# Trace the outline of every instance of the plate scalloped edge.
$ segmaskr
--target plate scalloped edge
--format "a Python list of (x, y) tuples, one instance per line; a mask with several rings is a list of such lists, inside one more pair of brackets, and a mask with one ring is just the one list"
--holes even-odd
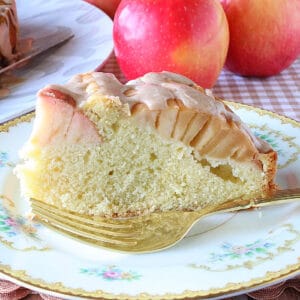
[(57, 293), (59, 295), (83, 297), (87, 299), (92, 299), (100, 297), (107, 299), (118, 299), (122, 300), (129, 299), (133, 300), (148, 299), (158, 300), (159, 299), (165, 299), (169, 300), (190, 298), (205, 299), (213, 297), (224, 296), (234, 293), (238, 295), (239, 291), (244, 293), (248, 290), (254, 290), (262, 288), (266, 286), (272, 285), (278, 282), (298, 275), (300, 268), (300, 257), (299, 262), (295, 265), (289, 265), (286, 269), (279, 272), (267, 272), (267, 276), (253, 279), (245, 283), (235, 284), (237, 283), (227, 283), (225, 287), (211, 289), (207, 291), (196, 291), (186, 290), (180, 294), (167, 293), (162, 295), (155, 295), (147, 293), (141, 293), (134, 296), (125, 294), (113, 294), (105, 292), (102, 290), (97, 290), (90, 292), (80, 288), (69, 288), (63, 285), (61, 282), (49, 283), (42, 279), (37, 279), (28, 275), (25, 270), (14, 270), (9, 266), (0, 263), (0, 273), (1, 273), (13, 279), (18, 283), (24, 283), (34, 290), (36, 288), (51, 292)]

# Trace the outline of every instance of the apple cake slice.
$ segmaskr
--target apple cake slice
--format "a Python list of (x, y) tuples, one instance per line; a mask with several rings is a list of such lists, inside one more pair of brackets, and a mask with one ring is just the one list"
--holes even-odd
[(254, 136), (235, 113), (221, 100), (209, 95), (192, 81), (180, 75), (167, 72), (146, 74), (142, 77), (123, 85), (111, 74), (93, 72), (76, 76), (65, 85), (50, 85), (42, 89), (38, 94), (36, 109), (36, 118), (31, 136), (21, 152), (23, 162), (17, 166), (16, 172), (20, 179), (22, 192), (26, 197), (34, 198), (67, 210), (89, 215), (120, 217), (140, 215), (158, 211), (181, 210), (199, 210), (209, 204), (224, 202), (233, 199), (250, 199), (268, 195), (276, 188), (274, 183), (277, 155), (267, 143)]

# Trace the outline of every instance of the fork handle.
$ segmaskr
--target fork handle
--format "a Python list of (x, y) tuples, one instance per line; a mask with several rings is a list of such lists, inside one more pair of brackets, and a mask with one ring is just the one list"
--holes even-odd
[[(295, 202), (300, 200), (300, 188), (296, 188), (294, 189), (289, 189), (279, 190), (274, 193), (268, 197), (264, 198), (260, 198), (249, 200), (243, 200), (239, 199), (227, 201), (227, 202), (208, 207), (201, 210), (197, 212), (198, 218), (202, 216), (218, 213), (233, 212), (233, 211), (246, 210), (252, 208), (256, 208), (283, 204)], [(197, 216), (194, 217), (197, 218)]]
[(276, 191), (275, 194), (272, 195), (266, 198), (261, 198), (254, 200), (254, 206), (252, 207), (263, 207), (267, 206), (284, 204), (299, 201), (300, 199), (300, 188), (296, 188), (292, 189), (285, 189)]

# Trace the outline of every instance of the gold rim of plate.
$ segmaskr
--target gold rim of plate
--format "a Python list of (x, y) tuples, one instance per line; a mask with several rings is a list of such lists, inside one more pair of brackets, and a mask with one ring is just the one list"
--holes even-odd
[[(208, 290), (196, 291), (185, 290), (182, 294), (176, 294), (168, 293), (160, 295), (155, 295), (147, 293), (140, 293), (134, 296), (125, 294), (114, 294), (108, 293), (102, 290), (88, 291), (78, 288), (72, 288), (65, 286), (60, 282), (51, 283), (39, 278), (34, 278), (27, 274), (26, 270), (14, 270), (8, 265), (0, 264), (0, 272), (18, 283), (25, 284), (34, 289), (42, 289), (42, 290), (67, 296), (73, 296), (82, 297), (88, 299), (93, 299), (101, 297), (105, 299), (132, 299), (176, 299), (191, 298), (204, 299), (208, 297), (212, 297), (225, 296), (232, 293), (239, 293), (251, 289), (259, 289), (267, 285), (271, 285), (282, 280), (299, 275), (300, 271), (300, 256), (296, 264), (289, 265), (280, 271), (272, 272), (267, 272), (265, 276), (255, 278), (243, 283), (234, 283), (228, 282), (223, 288), (213, 288)], [(244, 109), (249, 111), (253, 111), (262, 116), (269, 116), (280, 120), (284, 124), (289, 124), (296, 128), (300, 128), (300, 122), (285, 116), (263, 109), (244, 104), (231, 101), (226, 101), (224, 102), (235, 109)], [(30, 122), (35, 115), (35, 112), (30, 112), (1, 124), (0, 125), (0, 132), (8, 132), (10, 128), (24, 122)]]

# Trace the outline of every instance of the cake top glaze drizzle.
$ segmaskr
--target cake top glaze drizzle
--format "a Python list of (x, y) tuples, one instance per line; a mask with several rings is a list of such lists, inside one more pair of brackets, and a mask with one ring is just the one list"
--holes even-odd
[(68, 83), (63, 86), (57, 85), (50, 85), (51, 88), (58, 89), (67, 93), (71, 94), (79, 106), (81, 102), (88, 100), (87, 99), (90, 95), (94, 93), (94, 89), (90, 87), (96, 83), (98, 92), (107, 96), (118, 97), (122, 103), (126, 103), (131, 107), (137, 103), (143, 103), (147, 105), (150, 110), (163, 109), (167, 108), (167, 100), (172, 99), (176, 99), (181, 100), (186, 107), (195, 109), (215, 115), (222, 114), (227, 118), (239, 122), (239, 118), (233, 113), (227, 110), (222, 102), (215, 100), (213, 96), (208, 95), (203, 91), (197, 89), (195, 83), (189, 79), (181, 75), (169, 72), (154, 73), (154, 72), (149, 73), (135, 80), (130, 81), (125, 84), (120, 83), (114, 75), (100, 72), (93, 72), (89, 77), (78, 75), (72, 78)]
[(98, 72), (94, 72), (74, 76), (69, 82), (64, 85), (50, 85), (49, 88), (57, 89), (72, 96), (80, 108), (83, 102), (88, 100), (89, 96), (96, 94), (104, 95), (110, 97), (116, 97), (124, 104), (128, 104), (130, 108), (139, 103), (144, 103), (151, 110), (159, 110), (167, 108), (169, 99), (179, 99), (188, 108), (194, 109), (200, 112), (219, 116), (234, 122), (240, 126), (242, 130), (246, 131), (258, 150), (261, 152), (267, 152), (271, 149), (269, 145), (260, 139), (255, 137), (247, 127), (236, 114), (232, 111), (221, 101), (208, 94), (205, 90), (200, 88), (191, 80), (181, 75), (165, 71), (160, 73), (148, 73), (141, 77), (123, 84), (112, 74)]

